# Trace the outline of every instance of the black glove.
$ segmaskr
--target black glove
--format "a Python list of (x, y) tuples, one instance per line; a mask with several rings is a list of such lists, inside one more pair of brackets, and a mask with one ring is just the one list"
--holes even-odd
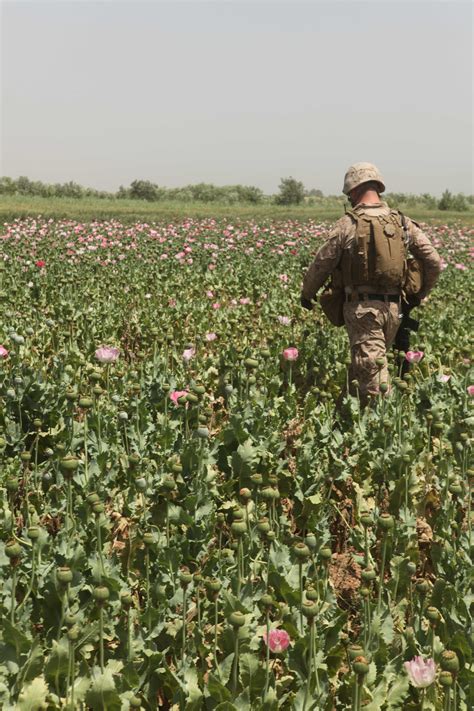
[(412, 296), (407, 297), (407, 301), (408, 305), (411, 309), (418, 307), (421, 303), (421, 299), (417, 296), (414, 295)]
[(313, 309), (313, 305), (311, 301), (311, 300), (306, 299), (304, 296), (301, 296), (300, 301), (302, 307), (306, 309), (311, 311)]

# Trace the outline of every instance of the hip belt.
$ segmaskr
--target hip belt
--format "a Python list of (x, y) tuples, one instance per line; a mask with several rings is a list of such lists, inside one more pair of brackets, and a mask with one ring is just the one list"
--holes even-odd
[(377, 300), (379, 301), (399, 303), (401, 298), (400, 295), (394, 294), (385, 294), (363, 293), (358, 293), (357, 291), (345, 295), (346, 298), (346, 302), (355, 301)]

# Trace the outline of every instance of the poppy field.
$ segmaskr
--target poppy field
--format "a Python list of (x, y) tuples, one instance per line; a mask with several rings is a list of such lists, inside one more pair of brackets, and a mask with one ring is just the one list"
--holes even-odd
[(468, 711), (472, 684), (472, 437), (474, 390), (472, 359), (472, 228), (459, 224), (423, 226), (444, 260), (440, 282), (417, 314), (421, 328), (412, 338), (409, 373), (401, 378), (399, 357), (390, 352), (391, 389), (364, 410), (357, 396), (347, 395), (348, 342), (344, 329), (332, 328), (318, 307), (308, 313), (298, 304), (302, 278), (329, 225), (312, 220), (190, 219), (171, 222), (83, 222), (37, 218), (17, 219), (0, 226), (0, 709), (22, 711), (68, 709), (123, 711), (130, 709), (357, 711), (419, 710)]

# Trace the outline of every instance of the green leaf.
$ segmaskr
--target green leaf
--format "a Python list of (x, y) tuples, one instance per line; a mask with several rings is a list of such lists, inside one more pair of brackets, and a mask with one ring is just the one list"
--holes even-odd
[(67, 675), (69, 667), (69, 647), (66, 639), (62, 638), (59, 642), (55, 640), (52, 641), (52, 648), (46, 664), (44, 672), (46, 678), (50, 683), (63, 676)]
[(17, 706), (17, 711), (39, 711), (45, 702), (49, 692), (48, 686), (43, 676), (39, 676), (30, 683), (26, 684), (22, 692), (20, 693)]
[(190, 711), (197, 711), (201, 708), (203, 695), (198, 684), (198, 678), (196, 668), (191, 667), (186, 670), (184, 677), (186, 692), (187, 692), (186, 707)]
[(409, 681), (408, 677), (405, 673), (401, 673), (396, 679), (393, 685), (389, 688), (386, 701), (387, 705), (387, 711), (403, 708), (405, 702), (407, 698), (409, 685)]
[(104, 711), (105, 707), (109, 711), (118, 703), (120, 709), (120, 698), (116, 690), (113, 674), (111, 668), (105, 667), (103, 674), (99, 669), (95, 668), (93, 681), (91, 686), (86, 695), (86, 703), (95, 711)]

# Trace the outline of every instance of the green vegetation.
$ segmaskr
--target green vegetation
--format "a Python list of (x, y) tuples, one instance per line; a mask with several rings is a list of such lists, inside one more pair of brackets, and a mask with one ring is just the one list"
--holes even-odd
[[(333, 198), (306, 199), (304, 204), (296, 206), (276, 205), (270, 201), (259, 205), (245, 204), (232, 205), (197, 202), (150, 202), (145, 200), (121, 199), (114, 198), (100, 199), (90, 197), (81, 199), (65, 198), (54, 198), (48, 199), (32, 196), (13, 195), (0, 197), (0, 222), (7, 222), (17, 218), (42, 216), (55, 219), (64, 218), (80, 220), (109, 219), (116, 218), (126, 222), (138, 220), (177, 220), (189, 217), (210, 217), (236, 219), (296, 219), (304, 221), (309, 219), (336, 221), (344, 212), (345, 200)], [(412, 205), (396, 205), (415, 219), (423, 221), (430, 220), (445, 222), (460, 221), (467, 224), (473, 221), (473, 207), (465, 212), (431, 210), (422, 204), (416, 203)]]

